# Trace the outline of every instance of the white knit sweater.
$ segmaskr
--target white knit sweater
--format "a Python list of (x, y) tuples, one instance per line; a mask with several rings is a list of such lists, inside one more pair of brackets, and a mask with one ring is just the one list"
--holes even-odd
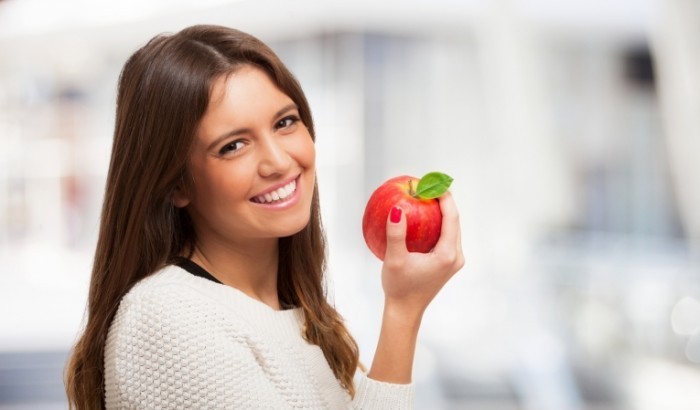
[(169, 266), (138, 283), (123, 299), (109, 331), (105, 351), (105, 397), (107, 409), (412, 409), (414, 392), (413, 385), (390, 384), (372, 380), (358, 370), (356, 378), (356, 394), (353, 401), (336, 379), (320, 348), (305, 341), (301, 336), (303, 320), (301, 309), (277, 311), (235, 289), (191, 274), (178, 266)]

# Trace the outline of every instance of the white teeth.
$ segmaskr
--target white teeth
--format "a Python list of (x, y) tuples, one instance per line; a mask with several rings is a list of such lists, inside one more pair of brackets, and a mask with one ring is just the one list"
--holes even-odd
[(269, 193), (253, 198), (254, 201), (260, 203), (270, 203), (276, 201), (282, 200), (286, 198), (292, 194), (296, 189), (296, 181), (292, 181), (287, 185)]

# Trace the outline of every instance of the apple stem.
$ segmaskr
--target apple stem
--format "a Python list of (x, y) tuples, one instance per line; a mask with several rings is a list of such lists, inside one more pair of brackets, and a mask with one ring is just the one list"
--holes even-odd
[(408, 183), (409, 185), (409, 195), (415, 198), (416, 196), (417, 198), (416, 192), (414, 187), (414, 183), (413, 179), (409, 179)]

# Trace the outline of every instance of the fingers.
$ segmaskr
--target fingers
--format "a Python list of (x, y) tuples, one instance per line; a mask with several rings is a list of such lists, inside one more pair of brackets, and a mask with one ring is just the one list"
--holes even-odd
[(441, 229), (441, 236), (434, 250), (436, 253), (443, 254), (449, 263), (454, 265), (457, 270), (462, 267), (464, 263), (464, 259), (461, 242), (461, 227), (459, 219), (459, 214), (454, 199), (449, 191), (440, 197), (439, 201), (443, 218)]
[(441, 236), (436, 247), (443, 246), (452, 246), (460, 241), (460, 228), (459, 217), (455, 202), (450, 192), (446, 192), (439, 199), (440, 206), (442, 215)]
[(409, 253), (405, 244), (407, 224), (406, 217), (400, 208), (393, 208), (386, 222), (387, 244), (382, 271), (382, 283), (387, 303), (398, 304), (405, 308), (416, 309), (421, 312), (429, 305), (435, 296), (449, 279), (463, 267), (464, 259), (461, 247), (461, 239), (458, 214), (456, 206), (450, 194), (445, 194), (440, 199), (441, 212), (443, 213), (442, 232), (437, 244), (431, 252), (425, 253), (416, 252)]
[(393, 207), (389, 214), (386, 224), (387, 240), (387, 246), (384, 261), (400, 260), (403, 259), (408, 252), (405, 241), (406, 235), (406, 219), (402, 209), (398, 207)]

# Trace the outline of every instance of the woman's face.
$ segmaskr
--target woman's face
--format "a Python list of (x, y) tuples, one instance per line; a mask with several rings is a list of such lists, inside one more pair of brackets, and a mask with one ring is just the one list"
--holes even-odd
[(191, 178), (189, 184), (176, 192), (175, 205), (181, 207), (187, 206), (195, 227), (199, 241), (248, 244), (253, 239), (285, 237), (298, 232), (308, 225), (315, 178), (315, 149), (309, 131), (300, 119), (298, 108), (291, 98), (278, 89), (265, 72), (252, 66), (243, 66), (229, 76), (222, 76), (214, 83), (208, 108), (200, 124), (189, 163)]

